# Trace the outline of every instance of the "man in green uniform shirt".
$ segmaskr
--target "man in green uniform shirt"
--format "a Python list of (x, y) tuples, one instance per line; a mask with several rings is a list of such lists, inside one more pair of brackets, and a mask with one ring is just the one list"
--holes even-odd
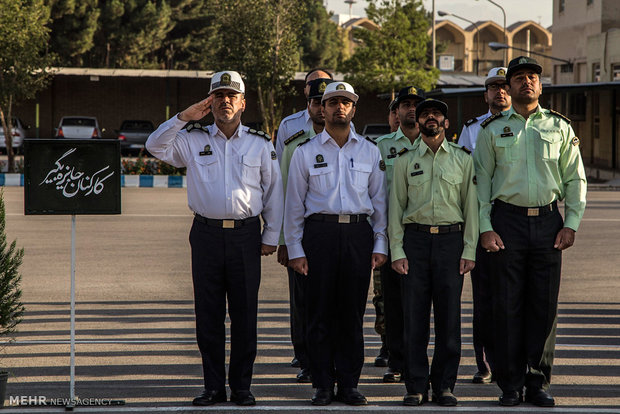
[[(554, 406), (554, 399), (548, 392), (554, 351), (561, 266), (561, 251), (572, 245), (585, 208), (586, 184), (585, 174), (579, 150), (579, 141), (564, 115), (540, 107), (538, 100), (542, 90), (540, 75), (542, 68), (533, 58), (521, 56), (510, 61), (506, 75), (513, 105), (511, 109), (493, 115), (482, 123), (474, 156), (478, 185), (478, 196), (480, 204), (480, 237), (482, 247), (491, 253), (490, 261), (493, 277), (495, 355), (496, 365), (494, 374), (502, 391), (499, 401), (500, 405), (508, 406), (519, 405), (525, 385), (525, 400), (539, 406)], [(565, 216), (563, 220), (558, 210), (557, 202), (565, 199)]]
[[(416, 106), (416, 116), (421, 134), (410, 150), (395, 160), (389, 202), (389, 223), (388, 227), (393, 269), (403, 276), (401, 283), (404, 318), (405, 368), (404, 373), (407, 392), (404, 398), (404, 405), (419, 405), (428, 400), (429, 377), (433, 392), (433, 400), (444, 407), (458, 404), (453, 392), (460, 360), (461, 343), (460, 328), (461, 313), (460, 303), (464, 274), (473, 269), (478, 235), (478, 204), (476, 196), (473, 161), (468, 150), (446, 140), (445, 131), (449, 126), (446, 103), (429, 98)], [(434, 309), (435, 347), (430, 374), (427, 353), (430, 328), (430, 315), (431, 303)]]
[[(385, 336), (388, 353), (388, 369), (383, 376), (383, 382), (400, 382), (404, 366), (403, 344), (403, 313), (400, 284), (401, 277), (391, 268), (391, 262), (388, 256), (388, 262), (379, 269), (384, 302), (385, 326)], [(397, 113), (400, 127), (392, 133), (379, 137), (376, 141), (386, 168), (386, 193), (389, 194), (392, 177), (393, 164), (397, 158), (412, 148), (415, 140), (420, 135), (416, 120), (416, 105), (424, 99), (423, 91), (411, 85), (401, 89), (393, 105)]]

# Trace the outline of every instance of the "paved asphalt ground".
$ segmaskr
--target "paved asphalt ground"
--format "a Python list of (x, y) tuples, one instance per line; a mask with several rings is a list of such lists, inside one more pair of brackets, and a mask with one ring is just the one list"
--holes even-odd
[[(552, 388), (558, 407), (542, 411), (528, 404), (502, 410), (496, 403), (499, 391), (496, 385), (474, 385), (469, 381), (475, 370), (472, 345), (472, 308), (469, 275), (466, 276), (462, 316), (463, 352), (455, 394), (459, 397), (459, 407), (444, 411), (432, 403), (413, 409), (401, 406), (404, 384), (382, 384), (383, 369), (371, 366), (381, 342), (373, 330), (374, 314), (370, 300), (365, 320), (366, 360), (359, 388), (369, 398), (369, 407), (349, 407), (337, 402), (321, 410), (309, 405), (312, 387), (294, 382), (297, 370), (288, 366), (292, 356), (289, 334), (287, 281), (284, 270), (272, 256), (264, 258), (259, 308), (259, 347), (252, 390), (259, 401), (255, 409), (240, 409), (229, 402), (202, 410), (191, 407), (190, 400), (202, 390), (202, 376), (199, 353), (195, 344), (188, 234), (192, 217), (187, 207), (185, 189), (126, 188), (122, 194), (122, 216), (77, 216), (77, 297), (76, 395), (80, 398), (125, 400), (125, 406), (90, 408), (76, 407), (75, 412), (244, 412), (248, 411), (291, 412), (401, 412), (405, 411), (462, 412), (546, 412), (601, 413), (620, 412), (620, 192), (590, 191), (588, 205), (576, 242), (564, 255), (556, 358)], [(8, 240), (16, 239), (26, 252), (21, 270), (26, 314), (13, 343), (3, 348), (1, 365), (11, 371), (4, 413), (62, 412), (65, 408), (9, 406), (9, 397), (69, 398), (70, 216), (23, 216), (23, 187), (5, 187)]]

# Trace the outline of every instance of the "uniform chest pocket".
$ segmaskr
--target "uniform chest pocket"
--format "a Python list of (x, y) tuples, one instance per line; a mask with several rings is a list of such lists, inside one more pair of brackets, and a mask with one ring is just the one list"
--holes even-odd
[(562, 136), (558, 133), (539, 133), (539, 149), (542, 160), (556, 160), (559, 158), (562, 141)]
[(413, 187), (417, 189), (421, 189), (425, 185), (430, 182), (431, 174), (425, 171), (421, 170), (416, 170), (412, 171), (407, 171), (407, 179), (408, 185)]
[(496, 157), (496, 162), (499, 164), (506, 164), (511, 163), (515, 160), (516, 156), (516, 148), (517, 136), (510, 136), (508, 137), (495, 137)]
[(254, 185), (260, 184), (260, 177), (261, 157), (254, 157), (246, 155), (242, 155), (242, 180), (245, 184)]
[(335, 174), (332, 166), (326, 166), (328, 167), (314, 168), (309, 169), (309, 185), (311, 189), (317, 190), (323, 192), (332, 189), (335, 185)]
[(354, 163), (350, 168), (351, 179), (353, 186), (359, 189), (367, 189), (368, 187), (369, 176), (372, 171), (372, 167), (368, 164), (358, 163)]
[(441, 180), (443, 189), (445, 189), (448, 195), (450, 200), (454, 202), (459, 200), (460, 188), (463, 181), (462, 175), (457, 174), (453, 172), (443, 172), (441, 175)]
[(196, 170), (196, 174), (200, 181), (205, 182), (212, 182), (219, 178), (218, 177), (220, 173), (219, 162), (215, 156), (200, 156), (194, 158), (194, 166)]

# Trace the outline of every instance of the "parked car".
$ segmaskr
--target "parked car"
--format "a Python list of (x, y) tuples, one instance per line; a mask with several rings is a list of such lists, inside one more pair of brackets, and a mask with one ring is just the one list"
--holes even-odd
[(361, 135), (370, 138), (374, 140), (379, 137), (390, 133), (390, 128), (389, 124), (366, 124)]
[(121, 144), (121, 153), (125, 154), (138, 153), (144, 149), (146, 141), (155, 128), (152, 122), (147, 120), (124, 120), (122, 123), (120, 128), (117, 132), (117, 136)]
[(95, 138), (102, 138), (102, 131), (99, 127), (98, 121), (95, 117), (75, 116), (66, 116), (61, 119), (59, 126), (56, 131), (56, 138), (84, 139)]
[[(26, 131), (30, 128), (27, 126), (17, 117), (12, 117), (12, 146), (15, 153), (21, 153), (24, 138), (26, 138)], [(4, 128), (0, 122), (0, 151), (5, 152), (6, 150), (6, 141), (4, 133)]]

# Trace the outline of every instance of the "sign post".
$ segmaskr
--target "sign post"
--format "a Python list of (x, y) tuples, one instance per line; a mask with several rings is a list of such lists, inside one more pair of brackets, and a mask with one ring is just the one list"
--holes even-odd
[(26, 215), (71, 215), (71, 261), (70, 340), (70, 403), (66, 409), (72, 409), (76, 402), (75, 389), (75, 252), (76, 214), (121, 214), (120, 156), (120, 142), (116, 140), (103, 140), (87, 139), (83, 140), (61, 139), (26, 139), (24, 143), (24, 191)]

